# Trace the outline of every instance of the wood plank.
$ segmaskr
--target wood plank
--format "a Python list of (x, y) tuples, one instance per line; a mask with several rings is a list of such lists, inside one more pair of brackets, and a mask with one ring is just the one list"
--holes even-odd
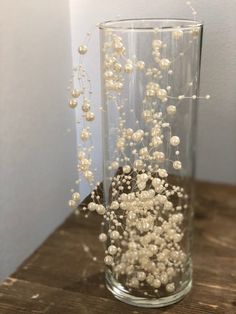
[[(10, 280), (6, 281), (0, 287), (0, 313), (6, 314), (11, 313), (61, 313), (66, 314), (74, 313), (105, 314), (111, 311), (136, 314), (147, 313), (163, 313), (168, 314), (177, 313), (229, 313), (236, 314), (236, 233), (235, 229), (236, 211), (236, 187), (204, 183), (199, 183), (197, 187), (196, 209), (194, 234), (195, 234), (193, 257), (194, 267), (194, 286), (190, 294), (182, 301), (176, 305), (160, 310), (148, 310), (132, 307), (115, 300), (105, 287), (103, 272), (103, 247), (99, 242), (97, 238), (100, 228), (100, 217), (92, 215), (87, 220), (81, 216), (72, 215), (59, 229), (55, 231), (43, 245), (12, 275)], [(31, 298), (38, 295), (37, 299)], [(98, 260), (93, 260), (94, 256)]]

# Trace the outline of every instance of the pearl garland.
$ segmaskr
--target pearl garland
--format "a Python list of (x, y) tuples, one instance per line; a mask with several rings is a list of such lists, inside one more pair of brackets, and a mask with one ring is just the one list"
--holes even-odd
[[(120, 116), (117, 132), (117, 138), (114, 156), (109, 162), (108, 169), (111, 173), (110, 177), (111, 185), (111, 200), (110, 205), (106, 207), (101, 204), (100, 196), (96, 192), (98, 184), (92, 194), (92, 201), (88, 205), (88, 210), (104, 217), (108, 227), (108, 232), (99, 234), (99, 240), (107, 246), (104, 262), (112, 271), (117, 279), (123, 275), (127, 289), (142, 289), (146, 286), (155, 294), (159, 294), (159, 289), (164, 287), (168, 294), (173, 294), (177, 288), (178, 282), (177, 278), (183, 272), (187, 258), (181, 243), (184, 236), (182, 225), (183, 221), (182, 210), (188, 208), (187, 197), (183, 188), (171, 185), (167, 180), (170, 163), (175, 170), (181, 171), (183, 166), (180, 160), (170, 161), (170, 154), (164, 149), (168, 146), (179, 160), (181, 150), (174, 150), (180, 143), (180, 137), (172, 136), (174, 116), (179, 114), (178, 110), (182, 100), (189, 98), (195, 100), (199, 98), (195, 95), (189, 96), (182, 95), (172, 96), (174, 86), (171, 82), (164, 86), (162, 79), (167, 75), (171, 76), (175, 72), (170, 67), (175, 61), (167, 58), (164, 54), (166, 43), (158, 38), (159, 29), (155, 29), (152, 45), (152, 54), (155, 64), (152, 68), (142, 60), (137, 60), (136, 56), (127, 59), (125, 45), (122, 38), (111, 32), (107, 33), (107, 39), (104, 45), (104, 71), (103, 76), (107, 103), (116, 105), (117, 111)], [(125, 84), (137, 70), (148, 79), (145, 87), (143, 104), (142, 121), (136, 120), (137, 128), (127, 128), (128, 121), (126, 107), (127, 101), (122, 98)], [(90, 96), (86, 96), (86, 89), (84, 83), (87, 74), (81, 65), (78, 71), (82, 85), (80, 89), (70, 88), (70, 96), (69, 107), (76, 108), (81, 98), (84, 123), (94, 121), (95, 116), (91, 109)], [(91, 186), (95, 185), (94, 174), (91, 167), (90, 151), (94, 148), (91, 146), (83, 151), (78, 152), (78, 169)], [(172, 30), (171, 37), (180, 44), (186, 33), (177, 28)], [(80, 200), (79, 192), (73, 192), (69, 205), (72, 209), (76, 209)], [(91, 134), (90, 129), (84, 126), (79, 137), (84, 141), (88, 140)], [(86, 54), (88, 50), (87, 45), (82, 45), (77, 49), (80, 55)], [(191, 28), (192, 41), (198, 35), (200, 30), (196, 27)], [(122, 169), (121, 174), (113, 176), (117, 169)], [(132, 151), (132, 157), (129, 157), (128, 150)], [(143, 291), (144, 296), (148, 295), (148, 291)], [(210, 99), (210, 95), (206, 95), (204, 99)], [(174, 198), (178, 199), (178, 205), (176, 205)], [(135, 111), (131, 107), (130, 114)], [(87, 78), (88, 86), (91, 81)], [(184, 52), (179, 52), (182, 57)], [(189, 0), (188, 5), (192, 8)]]

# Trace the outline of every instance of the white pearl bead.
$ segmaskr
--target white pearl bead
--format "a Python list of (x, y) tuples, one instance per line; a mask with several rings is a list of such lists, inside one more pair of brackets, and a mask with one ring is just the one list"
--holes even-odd
[(82, 111), (85, 112), (89, 112), (90, 108), (90, 102), (89, 104), (88, 100), (84, 100), (82, 107)]
[(111, 255), (115, 255), (117, 252), (117, 247), (113, 245), (110, 245), (108, 248), (108, 253)]
[(68, 204), (69, 206), (70, 207), (74, 209), (78, 208), (77, 207), (77, 204), (75, 200), (69, 200)]
[(160, 177), (162, 178), (166, 178), (168, 175), (167, 171), (164, 169), (159, 169), (158, 172)]
[(128, 165), (127, 165), (123, 167), (123, 171), (126, 175), (127, 174), (131, 172), (131, 167)]
[(178, 136), (173, 136), (172, 138), (171, 136), (170, 143), (172, 146), (178, 146), (180, 144), (180, 140)]
[(178, 40), (179, 39), (182, 37), (183, 37), (183, 31), (181, 29), (177, 29), (173, 31), (172, 36), (173, 38)]
[(105, 233), (101, 233), (99, 236), (99, 240), (102, 242), (106, 242), (107, 240), (107, 235)]
[(167, 113), (170, 115), (174, 115), (176, 112), (176, 107), (172, 105), (171, 105), (167, 107)]
[(98, 205), (96, 209), (96, 212), (100, 215), (104, 215), (106, 211), (105, 207), (102, 205)]
[(90, 210), (91, 212), (96, 210), (97, 206), (97, 204), (93, 202), (90, 202), (88, 205), (89, 212)]
[(78, 103), (77, 102), (75, 99), (71, 99), (69, 102), (69, 107), (73, 109), (76, 108)]
[(96, 118), (95, 117), (94, 113), (90, 112), (87, 112), (85, 117), (87, 121), (92, 121)]
[(166, 285), (166, 291), (170, 293), (174, 292), (175, 290), (175, 284), (174, 283), (170, 283)]
[(145, 272), (138, 272), (137, 275), (137, 279), (140, 281), (144, 281), (146, 279), (146, 275)]
[(163, 152), (159, 152), (157, 151), (153, 153), (153, 157), (159, 162), (164, 162), (165, 160), (165, 154)]
[(80, 199), (80, 193), (76, 192), (72, 194), (72, 199), (75, 201), (79, 201)]
[(120, 234), (117, 230), (113, 230), (115, 231), (112, 231), (110, 235), (111, 239), (115, 240), (119, 239), (120, 235)]
[(155, 188), (159, 186), (160, 186), (161, 182), (162, 181), (158, 178), (154, 178), (152, 181), (153, 188), (154, 186)]
[(110, 208), (114, 210), (115, 210), (119, 209), (119, 205), (118, 201), (113, 201), (111, 204)]
[(88, 171), (85, 171), (84, 175), (86, 179), (90, 182), (93, 180), (93, 173), (92, 172), (87, 170)]
[(80, 90), (74, 89), (71, 94), (72, 94), (72, 97), (77, 98), (80, 96), (81, 92), (79, 91)]
[(88, 140), (88, 139), (90, 136), (90, 134), (88, 130), (87, 129), (83, 129), (81, 132), (80, 137), (83, 141)]
[(81, 45), (78, 49), (79, 54), (83, 55), (87, 53), (88, 49), (86, 45)]
[(113, 264), (113, 257), (109, 255), (107, 255), (106, 257), (105, 255), (104, 262), (105, 264), (109, 266)]
[(169, 68), (171, 63), (170, 60), (169, 60), (165, 58), (163, 59), (161, 59), (159, 63), (161, 69), (165, 70)]
[(173, 164), (173, 168), (177, 170), (180, 170), (182, 167), (182, 163), (179, 161), (175, 161)]
[(142, 61), (138, 61), (136, 65), (139, 70), (143, 70), (145, 67), (145, 63)]
[(209, 100), (211, 96), (210, 95), (206, 95), (205, 97), (208, 101)]
[(124, 71), (127, 73), (131, 73), (133, 70), (133, 65), (131, 63), (127, 63), (124, 67)]
[(136, 160), (134, 163), (134, 167), (138, 170), (142, 170), (143, 168), (143, 161), (141, 160)]
[(161, 40), (154, 40), (152, 43), (153, 48), (156, 49), (154, 48), (158, 48), (162, 47), (162, 43), (163, 44)]
[(119, 163), (115, 161), (114, 162), (113, 161), (111, 165), (112, 169), (118, 169), (119, 165)]
[(161, 285), (161, 281), (158, 279), (154, 279), (153, 283), (152, 284), (153, 287), (155, 288), (159, 288)]

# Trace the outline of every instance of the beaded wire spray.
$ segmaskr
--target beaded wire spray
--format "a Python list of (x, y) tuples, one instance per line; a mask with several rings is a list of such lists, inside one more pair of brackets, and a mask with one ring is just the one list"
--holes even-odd
[[(139, 288), (148, 285), (148, 291), (143, 291), (144, 296), (159, 296), (159, 289), (164, 288), (167, 293), (174, 293), (176, 289), (176, 276), (183, 272), (187, 257), (181, 246), (181, 241), (184, 235), (181, 225), (183, 221), (182, 210), (188, 208), (188, 197), (183, 188), (167, 183), (168, 171), (160, 166), (165, 161), (172, 163), (173, 169), (180, 172), (183, 166), (179, 157), (180, 153), (179, 148), (181, 139), (172, 133), (171, 125), (162, 114), (149, 107), (155, 98), (164, 104), (168, 101), (176, 101), (175, 105), (171, 104), (166, 107), (167, 116), (174, 117), (179, 103), (185, 99), (210, 99), (209, 95), (202, 97), (195, 95), (188, 95), (188, 90), (194, 83), (189, 81), (186, 90), (186, 95), (171, 95), (171, 85), (164, 88), (158, 84), (162, 77), (162, 72), (172, 75), (171, 65), (184, 55), (186, 51), (181, 52), (179, 56), (171, 60), (162, 56), (162, 49), (167, 45), (158, 38), (159, 29), (155, 29), (152, 45), (152, 55), (159, 68), (148, 68), (143, 60), (132, 59), (126, 58), (126, 49), (122, 38), (108, 30), (103, 50), (105, 56), (104, 61), (104, 76), (106, 96), (109, 102), (114, 104), (119, 114), (119, 125), (117, 129), (116, 150), (116, 156), (110, 163), (108, 168), (111, 172), (122, 169), (121, 173), (110, 177), (112, 191), (110, 205), (105, 207), (102, 203), (97, 192), (100, 183), (95, 181), (95, 172), (92, 168), (91, 153), (94, 149), (90, 124), (95, 118), (91, 99), (92, 91), (92, 84), (84, 65), (84, 57), (88, 50), (91, 33), (86, 34), (85, 44), (78, 47), (79, 59), (79, 65), (74, 68), (73, 79), (77, 79), (78, 87), (74, 89), (73, 84), (69, 87), (71, 95), (69, 102), (69, 108), (76, 109), (81, 98), (82, 122), (83, 126), (80, 135), (83, 145), (78, 152), (78, 171), (90, 186), (92, 200), (87, 207), (81, 206), (85, 213), (86, 219), (91, 211), (104, 216), (104, 221), (109, 224), (109, 229), (99, 235), (99, 240), (107, 245), (104, 262), (111, 270), (117, 280), (123, 278), (123, 285), (130, 290)], [(150, 79), (146, 86), (143, 104), (143, 121), (150, 126), (150, 132), (145, 132), (137, 120), (137, 130), (126, 127), (125, 110), (126, 100), (120, 97), (125, 81), (124, 76), (130, 76), (135, 71), (139, 71)], [(175, 150), (176, 160), (169, 160), (163, 151), (155, 150), (163, 144), (164, 136), (164, 129), (168, 129), (170, 134), (169, 143), (170, 148)], [(80, 199), (80, 193), (73, 190), (69, 206), (78, 212), (78, 206)], [(177, 41), (183, 37), (183, 31), (177, 27), (171, 35)], [(128, 146), (133, 148), (134, 162), (126, 155), (125, 150)], [(195, 21), (197, 13), (189, 0), (185, 2), (190, 9)], [(193, 38), (198, 36), (200, 30), (193, 25), (191, 33)], [(151, 138), (149, 147), (144, 145), (147, 137)], [(176, 206), (172, 200), (175, 196), (179, 200)], [(135, 149), (139, 144), (143, 145), (141, 149)], [(105, 110), (104, 106), (100, 108), (101, 112)], [(81, 178), (75, 182), (80, 184)]]

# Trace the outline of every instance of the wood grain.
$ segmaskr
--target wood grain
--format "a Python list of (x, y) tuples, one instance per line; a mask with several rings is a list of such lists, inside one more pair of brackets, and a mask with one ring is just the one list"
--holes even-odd
[[(50, 236), (47, 240), (12, 276), (6, 279), (0, 287), (0, 314), (36, 313), (67, 314), (106, 314), (110, 313), (153, 314), (163, 313), (168, 314), (180, 314), (187, 313), (194, 314), (203, 313), (236, 314), (236, 187), (204, 183), (197, 183), (197, 192), (194, 237), (194, 252), (193, 256), (194, 268), (194, 284), (191, 293), (182, 301), (175, 305), (162, 309), (141, 309), (124, 304), (114, 299), (105, 287), (103, 272), (103, 248), (97, 239), (100, 227), (98, 217), (93, 215), (86, 219), (81, 216), (72, 215), (63, 225)], [(90, 252), (85, 252), (88, 246)], [(93, 261), (94, 256), (97, 260)]]

